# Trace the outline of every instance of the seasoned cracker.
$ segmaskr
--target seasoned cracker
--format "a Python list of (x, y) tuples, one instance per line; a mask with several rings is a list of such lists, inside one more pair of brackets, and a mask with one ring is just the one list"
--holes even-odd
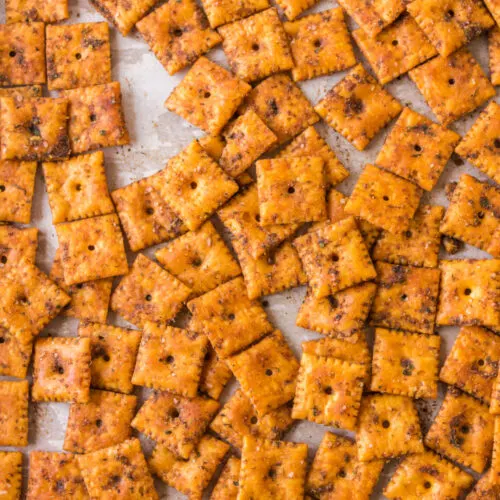
[(34, 265), (38, 246), (38, 229), (33, 227), (29, 228), (18, 228), (8, 225), (2, 225), (0, 228), (0, 270), (3, 271), (10, 267), (19, 265), (24, 261)]
[(490, 406), (490, 413), (496, 415), (500, 415), (500, 374), (500, 370), (498, 370), (498, 363), (497, 365), (497, 375), (493, 381), (492, 386)]
[(499, 0), (484, 0), (484, 4), (485, 4), (489, 12), (496, 22), (497, 25), (500, 25), (500, 5), (498, 1)]
[(232, 372), (223, 360), (219, 359), (214, 349), (213, 349), (209, 343), (205, 356), (198, 390), (203, 394), (207, 394), (212, 399), (218, 400), (227, 384), (232, 377)]
[(68, 4), (68, 0), (52, 0), (41, 3), (36, 0), (6, 0), (5, 5), (6, 21), (8, 24), (26, 22), (35, 22), (52, 23), (64, 20), (69, 17)]
[(319, 1), (317, 0), (276, 0), (276, 3), (281, 9), (285, 15), (289, 20), (293, 20), (297, 17), (303, 12), (312, 7)]
[(211, 27), (213, 28), (245, 18), (269, 7), (269, 0), (239, 0), (237, 3), (232, 0), (201, 0), (202, 5)]
[(226, 142), (225, 138), (221, 135), (211, 135), (207, 134), (198, 139), (199, 144), (212, 159), (217, 162), (221, 162), (220, 161)]
[(26, 98), (42, 97), (42, 85), (27, 85), (23, 86), (8, 88), (0, 88), (0, 98), (7, 97), (11, 97), (15, 99), (17, 103), (20, 103)]
[(19, 381), (8, 381), (2, 380), (0, 383), (0, 446), (28, 446), (28, 414), (29, 384), (27, 380)]
[(487, 474), (489, 474), (491, 482), (496, 485), (500, 485), (500, 417), (496, 416), (494, 424), (494, 438), (492, 458), (491, 463), (491, 467)]
[(0, 452), (0, 488), (4, 500), (17, 500), (21, 498), (22, 476), (22, 468), (23, 456), (21, 452)]
[(490, 31), (488, 37), (489, 61), (490, 77), (493, 85), (500, 85), (500, 28), (497, 26)]
[(239, 479), (241, 463), (241, 459), (231, 456), (227, 461), (212, 491), (210, 500), (236, 500), (239, 489)]
[(467, 495), (466, 500), (496, 500), (500, 495), (500, 485), (493, 484), (488, 470), (479, 480), (474, 487), (474, 489)]
[(26, 332), (12, 332), (0, 326), (0, 375), (21, 378), (26, 378), (28, 367), (31, 356), (33, 344), (33, 339), (31, 334)]

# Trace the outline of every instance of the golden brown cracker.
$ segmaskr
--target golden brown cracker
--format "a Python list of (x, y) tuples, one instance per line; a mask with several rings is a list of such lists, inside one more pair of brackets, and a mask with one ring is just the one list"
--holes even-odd
[(33, 339), (31, 334), (26, 332), (12, 332), (0, 326), (0, 375), (21, 378), (26, 378), (28, 367), (31, 356), (33, 344)]
[(236, 500), (239, 489), (239, 479), (241, 463), (241, 459), (231, 456), (226, 462), (218, 479), (212, 491), (210, 499), (213, 500)]
[(214, 349), (213, 349), (209, 343), (205, 356), (198, 390), (203, 394), (206, 394), (213, 399), (218, 400), (227, 384), (232, 377), (232, 373), (224, 360), (219, 359)]
[(500, 427), (500, 417), (496, 416), (494, 424), (494, 435), (493, 450), (490, 470), (486, 474), (490, 475), (490, 481), (496, 485), (500, 485)]
[(68, 4), (68, 0), (51, 0), (48, 2), (41, 3), (36, 0), (6, 0), (5, 6), (6, 20), (7, 24), (25, 22), (37, 22), (52, 23), (64, 20), (69, 17)]
[(490, 475), (487, 471), (479, 480), (475, 485), (473, 490), (466, 496), (466, 500), (495, 500), (499, 497), (500, 493), (500, 485), (493, 484)]
[(490, 31), (488, 37), (489, 62), (490, 76), (491, 81), (493, 85), (500, 85), (500, 28), (497, 26)]
[(215, 28), (219, 26), (245, 18), (269, 7), (269, 0), (239, 0), (237, 3), (232, 0), (202, 0), (202, 5), (206, 15), (212, 28)]
[(18, 265), (24, 261), (34, 265), (38, 246), (38, 229), (34, 227), (24, 228), (19, 228), (9, 225), (2, 225), (0, 228), (0, 270), (5, 271), (10, 267)]
[(6, 381), (0, 381), (0, 446), (28, 446), (28, 414), (29, 384), (27, 380), (19, 381)]
[(293, 20), (303, 12), (312, 7), (319, 1), (317, 0), (276, 0), (276, 3), (281, 9), (285, 15), (289, 20)]
[(21, 452), (15, 451), (17, 452), (0, 452), (0, 487), (4, 500), (17, 500), (21, 498), (22, 476), (22, 468), (23, 456)]
[(5, 97), (10, 97), (14, 98), (17, 103), (20, 103), (26, 98), (42, 97), (42, 85), (26, 85), (22, 86), (7, 88), (0, 88), (0, 98)]

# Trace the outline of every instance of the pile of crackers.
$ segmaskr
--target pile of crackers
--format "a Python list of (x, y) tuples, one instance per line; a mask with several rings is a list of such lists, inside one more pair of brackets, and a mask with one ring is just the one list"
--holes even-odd
[[(56, 24), (70, 17), (66, 0), (6, 0), (6, 24), (0, 25), (0, 371), (0, 446), (17, 448), (0, 452), (0, 498), (157, 499), (153, 475), (194, 500), (210, 493), (212, 499), (369, 499), (387, 466), (397, 466), (384, 485), (385, 497), (399, 499), (499, 499), (500, 487), (500, 188), (500, 107), (494, 100), (500, 79), (500, 6), (497, 0), (339, 0), (340, 7), (306, 14), (317, 0), (278, 0), (275, 8), (266, 0), (173, 0), (89, 0), (125, 36), (135, 28), (170, 75), (185, 69), (184, 77), (165, 102), (167, 108), (207, 134), (187, 146), (155, 174), (109, 192), (102, 149), (130, 144), (118, 81), (112, 81), (109, 25), (105, 23)], [(30, 401), (70, 403), (63, 451), (32, 451), (29, 455), (29, 481), (23, 493), (21, 448), (27, 446)], [(302, 344), (300, 361), (269, 318), (263, 297), (304, 285), (308, 287), (295, 324), (322, 336)], [(374, 162), (365, 166), (349, 196), (335, 189), (350, 173), (314, 126), (321, 120), (361, 151), (393, 121)], [(49, 276), (36, 266), (39, 231), (30, 225), (36, 170), (40, 162), (59, 246)], [(448, 208), (422, 203), (424, 193), (433, 191), (453, 153), (474, 165), (480, 178), (465, 174), (446, 186)], [(355, 440), (327, 429), (312, 462), (306, 444), (283, 440), (299, 419), (355, 433)], [(433, 111), (435, 122), (402, 104), (383, 86), (407, 73)], [(342, 71), (347, 74), (313, 106), (297, 82)], [(79, 319), (76, 337), (47, 335), (46, 326), (59, 314)], [(465, 45), (487, 32), (491, 74), (487, 75)], [(415, 400), (437, 400), (440, 391), (446, 395), (429, 429), (423, 429)], [(461, 330), (444, 362), (440, 359), (440, 327), (458, 326)], [(463, 137), (450, 128), (454, 121), (476, 110), (477, 119)], [(484, 252), (480, 259), (452, 258), (466, 243)], [(203, 55), (221, 43), (230, 70)], [(155, 442), (147, 460), (134, 430)], [(109, 309), (129, 323), (130, 329), (106, 323)], [(229, 398), (222, 394), (233, 376), (239, 385)], [(349, 32), (345, 13), (359, 26)], [(151, 389), (142, 405), (140, 387)], [(368, 65), (361, 64), (351, 36)], [(153, 259), (140, 252), (155, 246)]]

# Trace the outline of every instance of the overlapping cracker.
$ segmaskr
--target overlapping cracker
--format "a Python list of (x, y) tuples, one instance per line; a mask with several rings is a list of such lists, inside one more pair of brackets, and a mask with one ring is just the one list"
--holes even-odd
[(18, 228), (8, 225), (0, 225), (0, 271), (5, 271), (10, 267), (18, 265), (24, 261), (35, 265), (36, 254), (38, 246), (38, 229), (33, 227), (31, 228)]
[(27, 373), (29, 362), (31, 357), (33, 342), (31, 334), (26, 332), (12, 332), (0, 326), (0, 375), (21, 378), (25, 378)]
[(5, 500), (16, 500), (21, 498), (22, 476), (22, 466), (23, 456), (21, 452), (15, 451), (17, 452), (0, 452), (0, 489)]
[(254, 14), (269, 7), (269, 0), (242, 0), (235, 2), (232, 0), (202, 0), (202, 5), (211, 27), (215, 28), (221, 25), (236, 21)]
[(474, 487), (474, 489), (467, 495), (466, 500), (496, 500), (500, 494), (500, 485), (492, 483), (490, 475), (487, 471), (479, 480)]
[(69, 17), (68, 4), (68, 0), (51, 0), (47, 2), (41, 3), (36, 0), (6, 0), (5, 7), (6, 22), (9, 24), (13, 23), (28, 22), (37, 22), (52, 23), (64, 20)]
[(213, 349), (210, 344), (207, 347), (207, 352), (205, 356), (198, 390), (203, 394), (206, 394), (213, 399), (218, 400), (222, 393), (226, 385), (232, 377), (232, 372), (223, 360), (219, 359), (214, 349)]
[(489, 60), (490, 78), (493, 85), (500, 85), (500, 28), (497, 26), (490, 31), (488, 37)]
[(293, 20), (297, 17), (303, 12), (315, 5), (319, 0), (276, 0), (276, 3), (281, 9), (285, 15), (289, 20)]
[(231, 456), (227, 461), (212, 491), (211, 500), (236, 500), (239, 489), (239, 479), (241, 463), (241, 459)]
[(28, 414), (29, 384), (27, 380), (19, 381), (6, 381), (0, 381), (0, 446), (28, 446)]

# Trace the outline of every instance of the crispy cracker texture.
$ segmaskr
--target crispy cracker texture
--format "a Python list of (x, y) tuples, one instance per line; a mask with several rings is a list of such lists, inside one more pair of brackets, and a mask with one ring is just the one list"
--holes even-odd
[(225, 387), (232, 377), (232, 373), (225, 361), (219, 358), (209, 343), (205, 356), (199, 386), (199, 393), (208, 395), (211, 398), (217, 400), (219, 399)]
[(5, 271), (10, 267), (19, 265), (24, 261), (35, 264), (36, 255), (38, 246), (38, 237), (39, 233), (38, 229), (33, 227), (29, 228), (19, 228), (9, 225), (2, 225), (0, 228), (0, 270)]
[(223, 468), (221, 473), (212, 491), (211, 500), (236, 500), (239, 489), (239, 479), (241, 463), (241, 459), (231, 456), (227, 461)]
[(211, 27), (213, 28), (239, 20), (250, 16), (269, 7), (269, 0), (240, 0), (236, 2), (232, 0), (201, 0), (202, 5)]
[(319, 0), (276, 0), (276, 3), (281, 9), (285, 15), (289, 20), (293, 20), (299, 16), (302, 13), (315, 5)]
[(24, 332), (14, 333), (0, 326), (0, 375), (21, 378), (26, 377), (32, 351), (33, 342), (31, 334)]
[(68, 0), (51, 0), (41, 3), (36, 0), (6, 0), (5, 5), (6, 22), (9, 24), (25, 22), (35, 22), (52, 23), (64, 20), (69, 17)]
[(21, 381), (0, 381), (0, 446), (28, 446), (28, 414), (29, 384), (27, 380)]
[(21, 498), (22, 476), (22, 467), (23, 457), (22, 452), (0, 452), (0, 486), (4, 500), (16, 500)]

